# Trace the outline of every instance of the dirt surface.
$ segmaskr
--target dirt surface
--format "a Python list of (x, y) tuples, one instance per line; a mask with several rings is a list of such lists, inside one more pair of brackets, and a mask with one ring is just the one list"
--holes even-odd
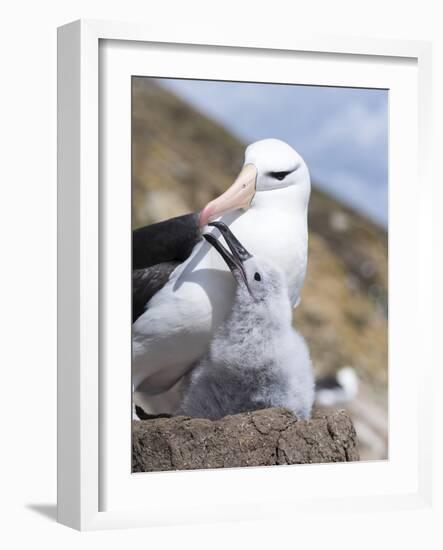
[(299, 464), (355, 461), (359, 459), (355, 429), (350, 418), (344, 410), (337, 411), (328, 416), (318, 415), (307, 421), (298, 421), (291, 413), (284, 409), (268, 409), (230, 416), (217, 421), (184, 417), (162, 418), (133, 422), (133, 472), (233, 467)]

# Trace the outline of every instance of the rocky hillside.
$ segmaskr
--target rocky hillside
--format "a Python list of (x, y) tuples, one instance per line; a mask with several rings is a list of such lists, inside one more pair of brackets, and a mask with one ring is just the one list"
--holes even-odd
[[(364, 390), (375, 397), (368, 400), (381, 408), (383, 417), (386, 413), (387, 358), (387, 233), (372, 222), (316, 189), (314, 183), (309, 212), (309, 265), (301, 304), (295, 312), (294, 319), (297, 327), (308, 340), (317, 375), (331, 373), (344, 366), (353, 366), (363, 382)], [(241, 168), (245, 145), (220, 126), (147, 78), (133, 78), (133, 224), (134, 228), (201, 208), (230, 185)]]

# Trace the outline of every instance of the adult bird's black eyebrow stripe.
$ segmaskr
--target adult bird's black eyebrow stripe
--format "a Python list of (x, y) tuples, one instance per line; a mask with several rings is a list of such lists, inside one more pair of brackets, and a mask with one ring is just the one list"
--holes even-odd
[(282, 180), (288, 175), (294, 171), (292, 170), (290, 171), (273, 172), (269, 172), (269, 175), (274, 178), (281, 181)]

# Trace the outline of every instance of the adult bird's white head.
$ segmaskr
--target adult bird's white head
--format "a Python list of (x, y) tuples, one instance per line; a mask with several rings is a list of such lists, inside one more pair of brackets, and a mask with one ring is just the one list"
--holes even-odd
[[(297, 203), (301, 209), (306, 209), (309, 201), (310, 189), (310, 178), (308, 169), (302, 157), (288, 144), (278, 139), (263, 139), (248, 146), (245, 152), (245, 160), (242, 170), (232, 185), (221, 195), (206, 205), (200, 213), (199, 224), (201, 228), (223, 215), (234, 210), (241, 209), (245, 210), (259, 206), (270, 201), (271, 195), (267, 194), (268, 191), (278, 191), (291, 187)], [(286, 201), (286, 194), (282, 193), (272, 194), (273, 199)]]

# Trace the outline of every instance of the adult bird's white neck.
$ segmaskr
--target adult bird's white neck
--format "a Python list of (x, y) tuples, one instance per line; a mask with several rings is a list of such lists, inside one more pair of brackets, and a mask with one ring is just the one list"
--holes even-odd
[(254, 210), (269, 211), (269, 215), (287, 215), (291, 217), (296, 218), (302, 223), (306, 223), (309, 198), (309, 191), (307, 194), (305, 189), (301, 189), (297, 184), (263, 191), (257, 192), (254, 197), (251, 204), (250, 211)]
[[(291, 302), (294, 306), (298, 303), (307, 265), (307, 246), (308, 242), (307, 221), (307, 203), (300, 199), (300, 190), (295, 186), (259, 192), (255, 196), (250, 208), (244, 212), (237, 211), (223, 215), (220, 219), (229, 226), (232, 231), (252, 254), (268, 258), (281, 268), (286, 275)], [(204, 243), (203, 247), (207, 255), (205, 263), (208, 267), (223, 270), (227, 269), (225, 264), (215, 250)]]

